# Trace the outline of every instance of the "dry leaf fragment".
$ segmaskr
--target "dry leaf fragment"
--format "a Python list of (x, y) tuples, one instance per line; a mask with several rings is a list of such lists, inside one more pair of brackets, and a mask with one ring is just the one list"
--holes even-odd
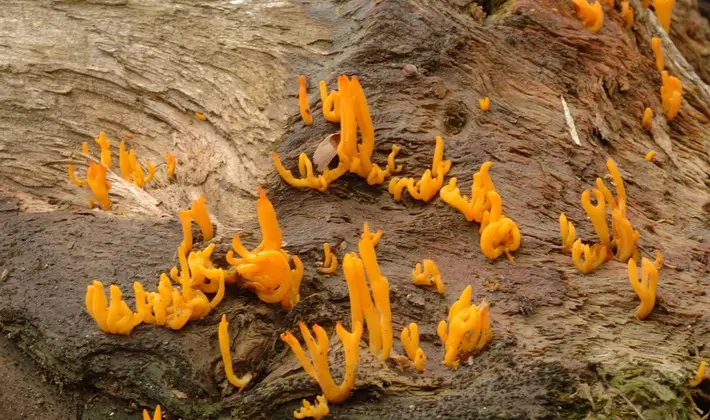
[(328, 168), (328, 166), (338, 154), (338, 146), (340, 142), (340, 133), (334, 133), (327, 136), (317, 147), (312, 156), (312, 160), (315, 165), (318, 172), (321, 172)]

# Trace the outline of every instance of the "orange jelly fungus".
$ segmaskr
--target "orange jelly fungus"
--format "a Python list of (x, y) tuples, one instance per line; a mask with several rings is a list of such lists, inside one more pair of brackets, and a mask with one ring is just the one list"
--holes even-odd
[(490, 104), (490, 98), (488, 97), (484, 97), (486, 98), (478, 99), (478, 103), (481, 110), (485, 112), (489, 110)]
[(101, 131), (98, 138), (95, 139), (95, 142), (99, 145), (101, 149), (101, 153), (100, 157), (101, 163), (110, 169), (111, 167), (111, 159), (110, 144), (110, 140), (106, 139), (104, 131)]
[(327, 86), (325, 81), (320, 81), (319, 85), (320, 91), (323, 115), (326, 120), (330, 122), (336, 123), (340, 122), (341, 117), (340, 114), (340, 94), (336, 89), (328, 93)]
[(135, 313), (131, 311), (125, 301), (122, 300), (122, 294), (118, 286), (114, 285), (110, 285), (110, 299), (108, 302), (105, 294), (103, 284), (95, 279), (92, 284), (87, 287), (85, 302), (87, 310), (103, 332), (114, 334), (128, 335), (133, 329), (136, 326), (142, 322), (143, 315), (140, 311)]
[(644, 9), (648, 9), (650, 7), (651, 1), (652, 0), (642, 0), (642, 6)]
[(416, 323), (410, 323), (409, 326), (403, 329), (400, 336), (403, 347), (407, 356), (413, 363), (413, 367), (420, 372), (424, 372), (425, 368), (426, 357), (423, 351), (419, 346), (419, 331)]
[(193, 239), (191, 225), (193, 219), (202, 232), (203, 237), (203, 241), (208, 241), (212, 239), (214, 235), (212, 224), (206, 206), (206, 199), (204, 195), (201, 195), (198, 199), (192, 202), (192, 207), (188, 210), (183, 210), (179, 212), (179, 219), (181, 223), (183, 231), (183, 240), (181, 244), (188, 251), (192, 249)]
[(155, 174), (155, 166), (152, 162), (147, 162), (148, 173), (147, 177), (137, 159), (136, 152), (133, 148), (127, 152), (125, 148), (126, 146), (125, 141), (121, 141), (119, 148), (119, 166), (122, 178), (132, 182), (140, 188), (143, 188), (145, 184), (151, 181)]
[(448, 323), (444, 319), (438, 324), (437, 332), (445, 348), (444, 364), (453, 369), (458, 369), (460, 358), (468, 354), (479, 352), (494, 337), (490, 326), (488, 302), (484, 301), (478, 306), (471, 303), (472, 287), (467, 285), (459, 299), (451, 306), (448, 317)]
[(230, 346), (231, 342), (229, 336), (228, 328), (229, 324), (226, 318), (226, 315), (222, 315), (218, 328), (218, 334), (219, 346), (225, 369), (225, 374), (229, 382), (234, 386), (238, 388), (242, 388), (248, 384), (252, 377), (252, 374), (247, 374), (240, 378), (235, 375), (233, 371), (232, 360), (230, 350)]
[(82, 142), (82, 153), (85, 155), (90, 155), (88, 142)]
[(653, 117), (653, 110), (649, 107), (647, 107), (644, 112), (642, 122), (642, 127), (646, 130), (650, 131), (651, 129)]
[[(299, 165), (300, 178), (294, 177), (292, 173), (284, 167), (277, 153), (273, 151), (272, 155), (277, 171), (284, 181), (297, 188), (311, 188), (323, 192), (327, 190), (328, 185), (336, 180), (347, 172), (353, 173), (367, 180), (369, 185), (383, 184), (385, 178), (390, 175), (390, 167), (394, 167), (394, 156), (384, 170), (370, 160), (374, 149), (374, 130), (366, 98), (357, 77), (350, 79), (342, 74), (338, 79), (338, 86), (340, 94), (340, 140), (337, 150), (339, 161), (337, 168), (324, 170), (319, 176), (314, 173), (310, 159), (303, 152), (299, 157)], [(357, 134), (359, 130), (362, 141), (358, 143)]]
[(569, 221), (564, 213), (561, 213), (559, 219), (561, 236), (562, 238), (563, 252), (570, 252), (576, 239), (576, 231), (574, 225)]
[(672, 11), (676, 0), (654, 0), (654, 4), (655, 12), (657, 18), (660, 24), (666, 33), (669, 34), (670, 30)]
[(155, 407), (153, 418), (152, 416), (152, 419), (149, 413), (146, 409), (143, 410), (142, 415), (142, 420), (162, 420), (162, 416), (161, 407), (159, 404)]
[[(76, 178), (75, 167), (73, 163), (69, 163), (68, 168), (68, 175), (71, 182), (76, 185), (81, 187), (87, 185), (87, 181)], [(69, 159), (71, 162), (71, 157)]]
[(615, 255), (616, 259), (623, 262), (628, 261), (628, 259), (634, 257), (637, 252), (636, 243), (640, 235), (638, 231), (634, 230), (630, 222), (624, 213), (619, 209), (612, 209), (612, 231), (614, 236), (613, 243), (613, 247), (615, 250)]
[(658, 71), (661, 72), (664, 70), (664, 57), (662, 49), (661, 38), (653, 37), (651, 41), (652, 50), (653, 50), (655, 57), (656, 66)]
[(636, 262), (633, 258), (628, 260), (628, 269), (629, 279), (632, 287), (641, 300), (641, 304), (637, 308), (635, 312), (635, 317), (640, 320), (645, 319), (651, 312), (655, 304), (656, 296), (656, 292), (658, 281), (658, 271), (662, 264), (662, 257), (660, 253), (656, 252), (656, 261), (652, 262), (646, 258), (642, 258), (641, 265), (641, 278), (639, 280)]
[[(351, 315), (353, 325), (362, 323), (364, 317), (369, 334), (369, 347), (372, 353), (376, 355), (383, 361), (388, 359), (392, 348), (393, 336), (389, 290), (389, 283), (387, 278), (381, 275), (373, 243), (369, 236), (365, 236), (359, 242), (359, 256), (355, 253), (347, 254), (343, 260), (343, 269), (348, 287), (351, 307)], [(368, 291), (367, 280), (371, 286)]]
[(203, 121), (207, 120), (206, 119), (206, 116), (204, 114), (197, 112), (194, 113), (194, 114), (197, 119)]
[(393, 177), (390, 181), (388, 191), (392, 194), (395, 201), (400, 201), (404, 188), (406, 188), (410, 195), (415, 199), (427, 202), (437, 195), (443, 184), (444, 177), (451, 168), (451, 161), (443, 161), (444, 141), (440, 136), (437, 136), (433, 160), (431, 169), (427, 169), (422, 176), (415, 184), (415, 178), (405, 178)]
[(436, 285), (437, 292), (440, 294), (444, 294), (445, 287), (440, 275), (438, 268), (432, 260), (426, 259), (421, 263), (417, 263), (415, 268), (412, 272), (412, 282), (416, 285)]
[(318, 269), (319, 272), (326, 274), (330, 274), (334, 273), (337, 269), (338, 265), (338, 261), (336, 256), (332, 253), (330, 245), (327, 241), (324, 245), (324, 251), (325, 253), (324, 258), (323, 267)]
[(628, 1), (622, 1), (621, 4), (621, 15), (625, 22), (625, 29), (629, 29), (632, 27), (634, 19), (634, 11), (630, 6)]
[(680, 108), (682, 97), (682, 85), (679, 79), (673, 76), (669, 76), (667, 71), (662, 71), (662, 84), (661, 91), (662, 105), (666, 113), (666, 120), (669, 121), (673, 120), (676, 116)]
[(302, 407), (298, 410), (294, 411), (294, 417), (297, 419), (303, 419), (309, 417), (318, 420), (325, 418), (329, 413), (329, 409), (326, 398), (324, 395), (316, 397), (316, 403), (312, 404), (308, 401), (304, 399), (302, 402)]
[(645, 160), (650, 161), (648, 162), (653, 161), (654, 157), (655, 157), (656, 153), (655, 151), (650, 151), (644, 156)]
[(168, 152), (166, 152), (166, 156), (167, 174), (168, 179), (171, 179), (175, 177), (176, 160), (175, 156), (174, 156)]
[(473, 175), (471, 199), (467, 196), (462, 196), (457, 185), (457, 178), (451, 178), (449, 184), (441, 188), (440, 195), (443, 201), (460, 211), (465, 216), (467, 221), (474, 221), (481, 223), (483, 219), (483, 214), (491, 209), (491, 203), (487, 198), (488, 192), (495, 191), (495, 187), (489, 175), (489, 169), (493, 162), (487, 161), (482, 164), (480, 170)]
[(298, 79), (299, 88), (298, 97), (300, 113), (305, 125), (312, 125), (313, 119), (312, 115), (308, 101), (306, 79), (305, 75), (301, 75)]
[[(608, 248), (611, 246), (610, 237), (606, 219), (606, 209), (604, 196), (600, 190), (596, 189), (588, 190), (583, 191), (581, 198), (582, 206), (589, 217), (600, 240), (601, 244)], [(595, 196), (597, 204), (596, 206), (591, 203), (591, 194), (592, 192)]]
[(369, 224), (366, 220), (363, 224), (363, 234), (362, 232), (361, 237), (363, 240), (366, 236), (367, 237), (371, 240), (374, 246), (377, 246), (383, 234), (383, 233), (382, 229), (378, 229), (378, 231), (374, 233), (370, 232)]
[(480, 242), (480, 246), (483, 253), (488, 259), (495, 259), (504, 253), (510, 261), (515, 261), (510, 252), (516, 251), (520, 247), (521, 237), (519, 229), (516, 223), (512, 220), (506, 217), (502, 217), (501, 219), (486, 226), (481, 235)]
[[(598, 268), (606, 261), (607, 253), (607, 249), (604, 245), (596, 244), (590, 247), (589, 245), (583, 244), (581, 238), (574, 242), (572, 250), (572, 258), (576, 267), (581, 273), (586, 274), (590, 273)], [(584, 262), (581, 258), (584, 253)]]
[(349, 333), (340, 323), (336, 323), (336, 331), (343, 346), (345, 354), (345, 372), (343, 381), (340, 385), (336, 384), (331, 375), (328, 358), (329, 344), (329, 338), (324, 329), (317, 325), (313, 326), (315, 339), (304, 322), (299, 322), (299, 327), (311, 357), (310, 361), (301, 345), (294, 335), (290, 332), (283, 333), (280, 338), (289, 346), (308, 375), (318, 382), (325, 397), (329, 402), (338, 403), (345, 401), (350, 395), (356, 381), (359, 358), (359, 343), (362, 332), (362, 323), (356, 323), (353, 327), (353, 332)]
[(576, 14), (586, 28), (592, 32), (597, 32), (602, 28), (604, 20), (604, 16), (601, 3), (594, 1), (596, 2), (590, 4), (587, 0), (573, 0)]
[(695, 377), (689, 381), (689, 386), (692, 387), (697, 387), (705, 378), (705, 373), (707, 365), (707, 362), (704, 361), (699, 364)]
[[(282, 235), (274, 208), (262, 188), (257, 188), (260, 197), (257, 201), (257, 216), (262, 236), (262, 242), (252, 251), (247, 250), (242, 244), (238, 235), (234, 236), (232, 242), (234, 250), (227, 253), (226, 258), (229, 264), (236, 266), (236, 271), (241, 277), (238, 281), (241, 286), (254, 292), (263, 301), (267, 303), (274, 303), (281, 302), (282, 307), (287, 310), (291, 309), (301, 300), (299, 292), (304, 270), (301, 260), (296, 256), (290, 257), (288, 253), (282, 249)], [(242, 258), (234, 258), (234, 251)], [(293, 261), (294, 269), (290, 268), (290, 261)]]

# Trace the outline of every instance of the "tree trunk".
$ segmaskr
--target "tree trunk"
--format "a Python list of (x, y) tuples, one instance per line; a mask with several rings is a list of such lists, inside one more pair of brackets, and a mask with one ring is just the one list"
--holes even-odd
[[(0, 227), (0, 328), (6, 336), (0, 356), (1, 418), (139, 418), (137, 409), (161, 404), (171, 418), (290, 418), (303, 397), (312, 400), (320, 391), (278, 336), (286, 330), (296, 331), (298, 320), (325, 326), (331, 337), (331, 363), (340, 378), (343, 352), (332, 328), (337, 321), (350, 325), (348, 291), (341, 272), (328, 276), (315, 271), (325, 241), (332, 244), (339, 258), (356, 249), (363, 221), (385, 232), (376, 252), (384, 275), (389, 278), (395, 336), (410, 322), (418, 322), (428, 360), (425, 374), (373, 356), (362, 341), (357, 389), (345, 403), (331, 406), (332, 418), (604, 418), (698, 418), (710, 410), (710, 385), (691, 390), (687, 383), (702, 359), (710, 361), (710, 48), (707, 2), (677, 1), (670, 38), (661, 29), (653, 13), (632, 0), (636, 22), (627, 30), (618, 10), (605, 5), (605, 27), (592, 34), (576, 19), (572, 2), (548, 0), (494, 0), (478, 4), (464, 0), (247, 1), (13, 0), (3, 2), (0, 18)], [(177, 331), (141, 325), (129, 336), (104, 335), (83, 308), (86, 286), (94, 279), (119, 285), (133, 307), (131, 285), (135, 280), (154, 290), (160, 273), (177, 264), (175, 250), (182, 237), (176, 213), (203, 192), (217, 228), (217, 265), (226, 266), (224, 256), (236, 232), (252, 247), (260, 241), (254, 203), (257, 185), (264, 186), (275, 205), (289, 252), (300, 256), (306, 267), (300, 302), (290, 313), (259, 301), (250, 291), (232, 289), (212, 314)], [(430, 165), (435, 135), (445, 137), (445, 154), (464, 192), (483, 161), (492, 160), (491, 174), (508, 215), (518, 223), (524, 239), (514, 261), (485, 259), (480, 250), (478, 228), (442, 200), (394, 202), (385, 185), (371, 186), (353, 174), (342, 177), (324, 193), (291, 188), (277, 176), (269, 153), (275, 149), (292, 171), (301, 152), (311, 155), (319, 141), (339, 128), (322, 118), (317, 82), (324, 79), (331, 88), (341, 73), (359, 76), (368, 99), (376, 131), (375, 161), (383, 164), (392, 145), (399, 145), (403, 175), (417, 177)], [(627, 185), (630, 221), (640, 232), (639, 246), (643, 257), (660, 250), (665, 260), (654, 314), (642, 322), (632, 316), (638, 300), (629, 284), (626, 265), (612, 260), (590, 275), (581, 275), (560, 248), (558, 217), (564, 211), (589, 242), (595, 235), (580, 204), (580, 194), (606, 173), (605, 160), (613, 157)], [(156, 179), (142, 190), (111, 173), (113, 211), (87, 210), (88, 193), (67, 181), (68, 157), (80, 166), (81, 141), (91, 141), (102, 129), (115, 144), (124, 139), (143, 160), (159, 163)], [(473, 285), (474, 301), (489, 300), (494, 338), (486, 348), (453, 371), (440, 364), (444, 353), (435, 329), (466, 285)], [(684, 94), (679, 116), (667, 124), (659, 101), (661, 80), (650, 45), (651, 36), (662, 37), (667, 71), (682, 81)], [(255, 373), (251, 385), (238, 393), (225, 379), (215, 332), (222, 313), (229, 317), (235, 371)], [(446, 285), (445, 297), (410, 283), (410, 271), (425, 258), (436, 261)], [(315, 124), (304, 127), (298, 112), (296, 78), (306, 74)], [(165, 151), (178, 157), (177, 180), (169, 183), (165, 173)], [(640, 126), (645, 106), (656, 112), (650, 134)], [(489, 96), (492, 103), (489, 112), (479, 110), (476, 99)], [(650, 149), (658, 152), (653, 163), (643, 159)], [(409, 77), (402, 70), (406, 64), (417, 68)], [(395, 338), (395, 354), (404, 352)]]

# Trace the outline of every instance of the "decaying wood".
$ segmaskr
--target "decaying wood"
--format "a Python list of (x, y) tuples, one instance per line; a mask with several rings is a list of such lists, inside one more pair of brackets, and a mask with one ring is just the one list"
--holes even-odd
[[(78, 401), (109, 395), (119, 415), (136, 417), (135, 408), (161, 404), (174, 418), (289, 418), (302, 399), (320, 393), (278, 336), (301, 320), (333, 329), (335, 321), (349, 322), (348, 291), (341, 274), (325, 276), (314, 270), (327, 240), (339, 256), (356, 249), (363, 220), (386, 232), (376, 251), (384, 274), (390, 279), (395, 332), (417, 321), (429, 363), (425, 374), (374, 358), (362, 343), (357, 392), (343, 404), (330, 407), (334, 418), (700, 418), (692, 403), (708, 411), (707, 389), (691, 392), (686, 383), (701, 359), (710, 360), (710, 105), (707, 23), (692, 0), (678, 0), (670, 38), (663, 34), (654, 16), (632, 0), (637, 21), (626, 31), (620, 15), (605, 5), (605, 26), (596, 34), (583, 29), (570, 2), (559, 0), (519, 0), (472, 3), (459, 0), (242, 1), (17, 1), (4, 2), (0, 22), (0, 227), (0, 312), (0, 330), (28, 357)], [(129, 297), (133, 280), (154, 288), (159, 274), (176, 264), (175, 250), (182, 236), (175, 213), (203, 192), (217, 225), (217, 264), (222, 265), (235, 231), (251, 246), (258, 243), (254, 198), (256, 185), (265, 186), (277, 209), (289, 253), (298, 254), (306, 265), (301, 302), (288, 314), (243, 290), (231, 290), (213, 313), (178, 332), (142, 325), (126, 338), (102, 334), (83, 309), (85, 288), (93, 278), (118, 284)], [(275, 175), (269, 152), (277, 150), (288, 168), (295, 169), (300, 152), (311, 155), (319, 143), (338, 128), (321, 118), (317, 80), (326, 80), (331, 89), (339, 73), (356, 74), (364, 84), (376, 130), (375, 162), (384, 163), (393, 143), (401, 146), (402, 176), (419, 176), (430, 164), (436, 134), (446, 138), (445, 155), (464, 192), (482, 162), (493, 160), (491, 174), (504, 203), (504, 212), (519, 223), (524, 240), (514, 262), (486, 260), (478, 247), (478, 227), (441, 201), (394, 203), (384, 186), (371, 186), (348, 174), (325, 193), (292, 189)], [(639, 244), (644, 257), (659, 249), (665, 260), (656, 309), (645, 322), (632, 316), (638, 301), (629, 284), (625, 264), (612, 261), (590, 275), (580, 275), (560, 248), (558, 217), (564, 211), (586, 241), (595, 237), (579, 202), (580, 193), (606, 174), (605, 160), (614, 158), (627, 184), (630, 221), (641, 233)], [(101, 131), (136, 148), (140, 162), (164, 163), (165, 151), (178, 157), (177, 181), (167, 182), (163, 165), (144, 191), (113, 176), (113, 212), (87, 210), (88, 192), (68, 183), (65, 161)], [(466, 285), (474, 287), (474, 301), (489, 300), (494, 338), (487, 348), (456, 371), (445, 369), (436, 327)], [(681, 113), (670, 124), (663, 119), (650, 36), (662, 36), (667, 68), (684, 83)], [(224, 378), (216, 336), (219, 316), (228, 314), (235, 371), (255, 373), (253, 383), (239, 393)], [(427, 258), (436, 261), (447, 288), (445, 297), (410, 283), (409, 276), (415, 263)], [(315, 124), (306, 128), (299, 120), (296, 77), (307, 74)], [(657, 115), (650, 135), (640, 127), (642, 112), (649, 105)], [(573, 142), (563, 103), (567, 104), (580, 144)], [(476, 99), (490, 96), (490, 112), (480, 112)], [(343, 361), (337, 340), (332, 339), (332, 361)], [(94, 403), (78, 414), (91, 418), (101, 412)], [(654, 163), (643, 160), (649, 150), (659, 151)], [(500, 290), (486, 288), (488, 282), (500, 282)]]

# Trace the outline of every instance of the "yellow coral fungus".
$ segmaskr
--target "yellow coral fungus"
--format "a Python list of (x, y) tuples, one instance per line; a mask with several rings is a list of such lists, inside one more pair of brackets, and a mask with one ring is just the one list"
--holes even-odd
[(639, 232), (633, 229), (632, 225), (625, 215), (618, 209), (614, 209), (612, 212), (612, 229), (614, 237), (613, 241), (616, 259), (622, 262), (626, 262), (630, 258), (636, 253), (636, 242), (639, 237)]
[(122, 294), (117, 285), (110, 285), (110, 300), (107, 301), (103, 285), (100, 281), (94, 280), (92, 284), (88, 286), (85, 301), (86, 306), (89, 313), (99, 326), (101, 330), (107, 333), (126, 335), (130, 333), (134, 327), (142, 322), (144, 316), (139, 312), (132, 312), (129, 308), (125, 301), (122, 300)]
[(654, 151), (650, 151), (645, 155), (644, 159), (650, 162), (651, 160), (652, 162), (654, 158), (656, 154), (656, 152)]
[[(75, 167), (73, 163), (69, 163), (68, 168), (68, 175), (71, 182), (76, 185), (81, 187), (87, 185), (87, 180), (81, 180), (77, 178), (76, 179)], [(69, 158), (70, 162), (71, 162), (71, 157)]]
[(329, 341), (327, 334), (324, 329), (317, 325), (313, 326), (315, 339), (305, 324), (299, 321), (299, 327), (311, 357), (310, 361), (299, 342), (291, 332), (281, 334), (281, 340), (288, 344), (308, 375), (317, 381), (326, 399), (332, 403), (341, 403), (349, 397), (357, 378), (357, 370), (359, 359), (359, 343), (362, 332), (362, 323), (356, 323), (353, 327), (353, 333), (348, 333), (340, 323), (336, 323), (336, 331), (343, 345), (345, 356), (345, 372), (343, 381), (339, 386), (335, 383), (331, 375), (328, 359)]
[(179, 212), (179, 219), (180, 219), (183, 231), (183, 241), (181, 244), (187, 251), (191, 250), (193, 240), (191, 226), (191, 222), (194, 220), (202, 232), (203, 237), (203, 241), (208, 241), (212, 239), (214, 235), (212, 224), (206, 207), (206, 199), (204, 195), (201, 195), (198, 199), (192, 202), (192, 207), (188, 210), (183, 210)]
[(318, 269), (319, 272), (326, 274), (331, 274), (335, 272), (338, 266), (338, 261), (336, 256), (331, 252), (330, 244), (326, 242), (324, 245), (324, 250), (325, 254), (324, 258), (323, 267)]
[(650, 131), (652, 123), (653, 117), (653, 110), (649, 107), (647, 107), (644, 112), (642, 120), (642, 127), (647, 130)]
[(111, 168), (111, 159), (110, 144), (110, 140), (106, 139), (104, 131), (101, 131), (98, 138), (95, 139), (95, 142), (99, 145), (101, 149), (101, 153), (100, 158), (102, 164), (108, 168)]
[[(581, 238), (575, 241), (572, 250), (572, 258), (577, 270), (584, 274), (587, 274), (595, 270), (605, 262), (607, 255), (607, 248), (603, 245), (599, 244), (595, 244), (591, 247), (585, 244), (583, 246)], [(584, 261), (581, 260), (582, 254), (584, 254)]]
[(294, 417), (297, 419), (303, 419), (307, 417), (310, 417), (316, 420), (324, 419), (329, 413), (329, 409), (325, 395), (315, 397), (317, 402), (313, 405), (305, 399), (302, 401), (302, 405), (301, 409), (294, 411)]
[(82, 142), (82, 153), (85, 155), (90, 155), (88, 142)]
[(604, 20), (604, 16), (601, 3), (594, 1), (596, 2), (590, 4), (587, 0), (573, 0), (576, 14), (586, 28), (592, 32), (597, 32), (602, 28)]
[(705, 378), (705, 371), (707, 366), (707, 362), (703, 361), (699, 364), (696, 374), (694, 378), (689, 381), (689, 386), (692, 387), (697, 387)]
[(107, 210), (111, 209), (111, 201), (108, 192), (112, 186), (106, 179), (107, 167), (102, 164), (97, 164), (93, 162), (89, 162), (89, 167), (87, 173), (87, 183), (93, 194), (102, 209)]
[(561, 236), (562, 238), (563, 252), (570, 252), (576, 239), (576, 231), (574, 225), (569, 221), (564, 213), (561, 213), (559, 219)]
[[(597, 188), (592, 190), (585, 190), (581, 197), (582, 206), (589, 217), (600, 240), (601, 244), (610, 249), (610, 238), (606, 218), (606, 209), (604, 195)], [(590, 194), (594, 193), (597, 202), (596, 206), (591, 203)]]
[(247, 374), (240, 378), (235, 375), (233, 371), (232, 360), (230, 350), (230, 341), (228, 329), (229, 324), (226, 317), (223, 313), (218, 328), (218, 338), (220, 351), (225, 369), (225, 374), (229, 382), (234, 386), (238, 388), (242, 388), (248, 384), (252, 377), (252, 374)]
[(313, 119), (312, 115), (308, 101), (306, 79), (305, 75), (301, 75), (298, 79), (299, 88), (298, 97), (300, 113), (305, 125), (312, 125)]
[[(152, 420), (162, 420), (162, 416), (161, 407), (159, 404), (155, 407), (154, 414)], [(151, 420), (151, 416), (150, 415), (149, 413), (145, 408), (142, 413), (142, 420)]]
[(642, 0), (642, 6), (644, 9), (648, 9), (650, 6), (651, 0)]
[(661, 39), (654, 36), (651, 41), (652, 50), (653, 50), (655, 57), (656, 66), (658, 71), (661, 72), (664, 70), (664, 55), (663, 55)]
[(167, 178), (171, 179), (175, 177), (176, 159), (173, 155), (166, 151)]
[(419, 181), (415, 182), (414, 178), (405, 178), (393, 177), (390, 181), (388, 191), (392, 194), (395, 201), (401, 200), (402, 191), (406, 187), (408, 192), (414, 199), (428, 202), (442, 189), (444, 176), (450, 171), (451, 161), (443, 161), (444, 141), (439, 135), (435, 140), (435, 150), (431, 169), (426, 170)]
[(666, 33), (670, 35), (670, 30), (672, 11), (676, 0), (654, 0), (654, 4), (655, 12), (657, 18), (660, 24)]
[(400, 338), (408, 358), (413, 362), (413, 367), (420, 372), (424, 372), (425, 368), (426, 357), (423, 351), (419, 346), (419, 331), (416, 323), (410, 323), (408, 327), (406, 327), (402, 330)]
[(499, 194), (494, 190), (487, 192), (487, 197), (488, 201), (491, 205), (490, 210), (484, 211), (479, 232), (480, 233), (491, 223), (497, 222), (503, 217), (502, 208), (502, 200)]
[(468, 221), (475, 221), (481, 223), (485, 212), (491, 210), (491, 202), (487, 200), (488, 192), (495, 190), (495, 186), (490, 178), (489, 171), (492, 162), (488, 161), (482, 164), (480, 170), (473, 175), (472, 191), (470, 200), (467, 196), (461, 196), (460, 191), (456, 185), (457, 179), (452, 177), (449, 184), (441, 188), (440, 195), (443, 201), (457, 209), (465, 216)]
[(340, 122), (340, 94), (336, 89), (328, 93), (325, 81), (320, 81), (319, 85), (320, 89), (322, 108), (323, 114), (325, 119), (330, 122), (336, 123)]
[(466, 354), (480, 351), (491, 340), (493, 335), (490, 325), (488, 304), (485, 300), (479, 306), (471, 304), (471, 286), (467, 286), (462, 293), (460, 298), (451, 306), (448, 317), (448, 321), (441, 321), (437, 329), (438, 334), (445, 348), (444, 364), (453, 369), (457, 369), (459, 365), (459, 359)]
[(478, 103), (481, 110), (485, 112), (489, 110), (490, 104), (490, 98), (488, 97), (484, 97), (486, 98), (478, 99)]
[(495, 259), (504, 253), (510, 261), (514, 260), (511, 253), (519, 248), (521, 240), (521, 236), (517, 224), (512, 220), (506, 217), (504, 217), (493, 223), (488, 224), (481, 234), (480, 241), (480, 246), (483, 253), (488, 259)]
[(633, 9), (630, 8), (629, 3), (628, 1), (623, 1), (621, 4), (621, 15), (625, 22), (625, 27), (626, 29), (630, 29), (632, 27), (634, 19), (634, 13)]
[(206, 119), (206, 116), (203, 114), (199, 112), (195, 112), (194, 114), (197, 119), (203, 121), (207, 120)]
[(656, 296), (656, 292), (658, 281), (658, 272), (659, 268), (662, 263), (662, 256), (657, 252), (656, 264), (644, 257), (641, 262), (641, 278), (639, 280), (636, 262), (633, 258), (628, 260), (628, 269), (629, 279), (632, 287), (641, 300), (641, 304), (636, 308), (635, 315), (637, 319), (642, 320), (646, 318), (651, 312), (655, 304)]
[(363, 233), (361, 234), (361, 238), (369, 237), (375, 247), (377, 245), (383, 234), (383, 233), (382, 229), (378, 229), (378, 231), (374, 233), (370, 232), (370, 229), (369, 224), (366, 220), (363, 224)]
[(662, 85), (660, 90), (662, 101), (662, 105), (666, 113), (666, 120), (670, 121), (674, 119), (679, 111), (682, 100), (682, 85), (679, 79), (673, 76), (669, 76), (667, 71), (662, 71)]
[(416, 285), (436, 285), (437, 293), (443, 294), (445, 289), (443, 281), (441, 279), (440, 273), (435, 263), (432, 260), (426, 259), (421, 263), (417, 263), (415, 268), (412, 272), (412, 282)]
[(397, 165), (395, 164), (395, 160), (396, 156), (400, 150), (400, 147), (396, 145), (392, 145), (392, 149), (390, 154), (388, 156), (387, 169), (388, 169), (390, 173), (394, 174), (402, 171), (402, 165)]

